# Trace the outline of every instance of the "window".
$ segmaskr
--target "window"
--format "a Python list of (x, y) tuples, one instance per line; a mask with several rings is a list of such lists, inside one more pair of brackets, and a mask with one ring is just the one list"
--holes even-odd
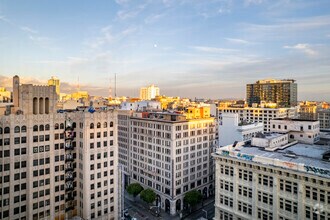
[(233, 183), (231, 182), (225, 181), (221, 179), (220, 182), (220, 187), (222, 190), (226, 190), (227, 191), (233, 192)]
[(90, 129), (94, 129), (94, 123), (91, 123), (90, 125)]
[(264, 186), (274, 187), (273, 186), (273, 177), (271, 176), (260, 174), (259, 173), (258, 181), (259, 179), (259, 184), (263, 185)]
[(264, 203), (264, 204), (273, 205), (273, 195), (263, 192), (260, 192), (259, 190), (258, 195), (258, 201)]
[(21, 128), (21, 132), (24, 133), (26, 132), (26, 126), (22, 126)]
[(20, 133), (20, 127), (18, 126), (17, 125), (14, 129), (15, 134), (16, 133)]
[(221, 194), (220, 195), (220, 204), (227, 205), (225, 206), (233, 207), (233, 199)]
[(99, 121), (97, 124), (97, 128), (101, 128), (101, 123)]
[(289, 181), (281, 179), (280, 180), (280, 190), (291, 193), (296, 194), (298, 193), (298, 184), (294, 182)]
[(252, 181), (253, 173), (250, 171), (239, 169), (239, 178), (244, 180), (247, 181)]
[(252, 215), (252, 205), (239, 201), (238, 202), (238, 210), (241, 212), (248, 214), (248, 215)]
[(297, 206), (298, 208), (297, 202), (294, 202), (289, 200), (283, 199), (285, 198), (280, 198), (280, 209), (282, 209), (288, 212), (292, 213), (297, 214), (298, 209)]
[(38, 131), (38, 125), (34, 125), (33, 127), (33, 131), (36, 132)]
[(252, 198), (252, 189), (241, 185), (239, 185), (238, 188), (238, 194), (245, 197)]
[(5, 127), (4, 130), (4, 134), (9, 134), (10, 132), (10, 128), (9, 127)]

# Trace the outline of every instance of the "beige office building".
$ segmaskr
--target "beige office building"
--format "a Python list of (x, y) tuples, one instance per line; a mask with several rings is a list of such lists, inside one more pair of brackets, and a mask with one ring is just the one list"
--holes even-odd
[(55, 86), (39, 86), (28, 84), (20, 85), (18, 76), (14, 76), (13, 104), (1, 109), (0, 124), (0, 219), (51, 219), (71, 219), (76, 216), (85, 219), (118, 219), (117, 170), (117, 113), (110, 110), (91, 113), (87, 111), (81, 111), (58, 113), (55, 108), (57, 100)]

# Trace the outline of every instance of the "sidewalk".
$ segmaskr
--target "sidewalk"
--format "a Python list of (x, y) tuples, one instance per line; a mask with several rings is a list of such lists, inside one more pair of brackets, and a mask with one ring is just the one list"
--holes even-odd
[(184, 210), (182, 213), (182, 217), (183, 215), (182, 219), (187, 219), (187, 220), (191, 218), (187, 218), (192, 215), (193, 215), (198, 212), (202, 212), (201, 211), (204, 207), (209, 205), (210, 204), (214, 204), (215, 202), (215, 200), (214, 195), (213, 197), (209, 197), (209, 198), (203, 201), (203, 203), (201, 203), (195, 206), (195, 207), (190, 214), (189, 210)]
[(129, 196), (125, 191), (125, 208), (129, 208), (130, 209), (129, 212), (132, 217), (136, 217), (139, 220), (151, 220), (156, 219), (161, 220), (159, 219), (170, 220), (180, 220), (180, 218), (178, 215), (172, 216), (168, 213), (167, 213), (163, 210), (160, 211), (160, 215), (161, 216), (157, 217), (151, 214), (151, 212), (149, 210), (149, 205), (148, 205), (137, 196), (134, 201), (133, 196)]

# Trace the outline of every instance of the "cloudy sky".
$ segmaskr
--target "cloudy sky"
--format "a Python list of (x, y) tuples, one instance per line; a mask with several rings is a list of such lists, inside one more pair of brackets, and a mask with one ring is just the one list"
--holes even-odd
[(297, 80), (300, 100), (330, 100), (330, 0), (175, 0), (111, 0), (84, 1), (80, 0), (60, 1), (32, 0), (28, 1), (8, 0), (0, 0), (0, 86), (10, 86), (12, 76), (18, 74), (24, 82), (43, 84), (52, 76), (57, 76), (63, 82), (62, 91), (67, 92), (76, 90), (78, 81), (82, 90), (86, 90), (95, 95), (109, 95), (109, 85), (114, 85), (114, 74), (117, 74), (117, 95), (138, 96), (139, 87), (154, 83), (159, 86), (162, 94), (171, 96), (217, 98), (245, 98), (245, 84), (254, 82), (259, 79), (274, 78), (292, 78)]

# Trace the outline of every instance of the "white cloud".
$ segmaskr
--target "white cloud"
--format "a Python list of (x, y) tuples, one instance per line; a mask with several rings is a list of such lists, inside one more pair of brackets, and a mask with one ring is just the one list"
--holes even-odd
[(311, 46), (312, 45), (306, 44), (297, 44), (293, 46), (284, 46), (285, 49), (292, 49), (300, 51), (306, 54), (306, 55), (313, 56), (317, 55), (318, 54), (317, 51), (313, 50)]
[(264, 2), (264, 0), (244, 0), (244, 4), (248, 6), (251, 5), (255, 5), (260, 4)]
[(149, 16), (144, 20), (146, 24), (149, 24), (157, 22), (158, 20), (165, 16), (165, 13), (161, 13), (163, 14), (156, 14)]
[(22, 26), (21, 29), (22, 30), (31, 34), (36, 34), (39, 32), (35, 30), (26, 26)]
[(225, 38), (225, 40), (230, 41), (228, 42), (239, 44), (243, 44), (248, 45), (246, 44), (251, 44), (251, 42), (241, 39), (235, 38)]
[(236, 52), (239, 50), (234, 49), (222, 48), (214, 47), (198, 46), (192, 46), (191, 48), (198, 51), (202, 52), (213, 53), (225, 53), (232, 52)]

